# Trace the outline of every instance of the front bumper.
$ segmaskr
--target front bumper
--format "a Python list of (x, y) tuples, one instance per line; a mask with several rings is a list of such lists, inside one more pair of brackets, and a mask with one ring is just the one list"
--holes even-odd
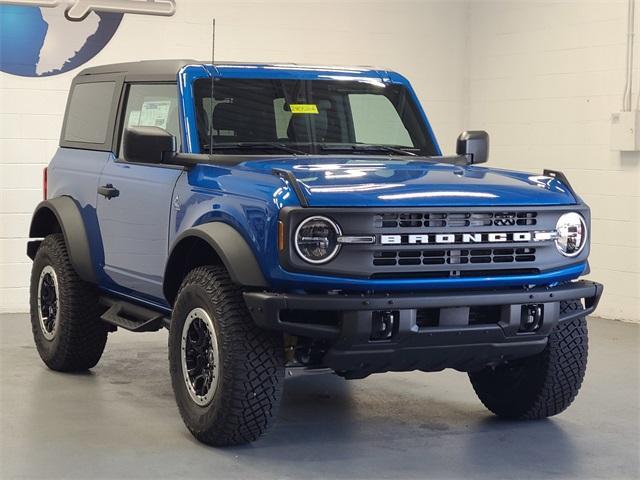
[[(360, 376), (375, 372), (419, 370), (432, 371), (448, 368), (469, 371), (506, 360), (533, 355), (543, 350), (550, 332), (559, 323), (590, 314), (595, 310), (603, 290), (602, 284), (589, 281), (578, 281), (552, 287), (538, 287), (527, 290), (519, 289), (386, 295), (314, 295), (262, 292), (245, 292), (244, 296), (248, 309), (254, 320), (260, 327), (325, 341), (328, 346), (322, 362), (326, 367)], [(541, 315), (538, 327), (533, 331), (523, 331), (523, 312), (529, 308), (540, 308)], [(390, 336), (384, 339), (374, 338), (381, 314), (394, 318)], [(561, 311), (561, 301), (583, 299), (584, 311)]]

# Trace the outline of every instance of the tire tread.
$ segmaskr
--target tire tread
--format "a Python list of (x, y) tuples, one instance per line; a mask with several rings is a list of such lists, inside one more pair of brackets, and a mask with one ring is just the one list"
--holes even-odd
[[(83, 371), (94, 367), (98, 362), (104, 350), (108, 333), (106, 325), (101, 322), (96, 287), (80, 279), (72, 266), (64, 238), (62, 234), (53, 234), (45, 237), (35, 257), (31, 281), (31, 316), (32, 330), (38, 350), (44, 362), (53, 370), (66, 372)], [(42, 334), (37, 311), (37, 290), (41, 264), (46, 261), (48, 256), (58, 278), (59, 297), (60, 307), (57, 321), (61, 323), (56, 331), (55, 346), (49, 344)]]
[[(193, 269), (185, 278), (178, 293), (178, 302), (183, 291), (195, 286), (204, 289), (215, 306), (214, 315), (220, 327), (218, 338), (227, 372), (223, 375), (229, 388), (215, 394), (220, 396), (220, 411), (215, 420), (202, 428), (192, 425), (181, 407), (180, 412), (185, 423), (195, 437), (207, 444), (218, 446), (239, 445), (254, 441), (264, 433), (275, 414), (281, 397), (284, 372), (282, 340), (278, 334), (258, 328), (249, 315), (239, 286), (233, 283), (223, 266), (204, 266)], [(183, 382), (181, 371), (171, 371), (174, 384), (174, 393), (178, 391), (175, 382)], [(178, 370), (179, 361), (171, 361), (172, 370)], [(177, 347), (170, 345), (170, 354)]]
[[(562, 412), (574, 401), (582, 384), (586, 370), (588, 351), (588, 334), (586, 318), (581, 317), (558, 324), (549, 336), (547, 345), (544, 351), (534, 357), (527, 358), (520, 361), (519, 377), (527, 377), (519, 380), (528, 380), (534, 385), (526, 388), (517, 388), (510, 384), (511, 379), (503, 374), (503, 370), (489, 368), (469, 374), (473, 388), (484, 405), (495, 414), (501, 417), (523, 419), (540, 419), (552, 416)], [(560, 314), (583, 310), (581, 301), (561, 302)]]

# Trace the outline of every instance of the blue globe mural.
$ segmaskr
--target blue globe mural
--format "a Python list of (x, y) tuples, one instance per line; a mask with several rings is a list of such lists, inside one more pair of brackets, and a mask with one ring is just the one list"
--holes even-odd
[(65, 5), (51, 8), (0, 4), (0, 71), (19, 76), (30, 77), (42, 77), (60, 74), (81, 66), (101, 51), (114, 35), (123, 17), (123, 13), (103, 12), (92, 12), (80, 21), (71, 21), (65, 18)]

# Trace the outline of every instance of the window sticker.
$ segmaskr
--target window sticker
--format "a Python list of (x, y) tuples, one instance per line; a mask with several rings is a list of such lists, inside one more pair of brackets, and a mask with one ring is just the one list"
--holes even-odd
[(319, 114), (318, 108), (316, 104), (290, 104), (289, 106), (292, 114)]
[(138, 110), (134, 110), (130, 112), (127, 122), (127, 127), (138, 126), (139, 126), (140, 116), (140, 111)]
[(166, 129), (170, 107), (171, 107), (171, 101), (145, 101), (142, 106), (139, 119), (139, 125), (146, 126), (154, 126)]

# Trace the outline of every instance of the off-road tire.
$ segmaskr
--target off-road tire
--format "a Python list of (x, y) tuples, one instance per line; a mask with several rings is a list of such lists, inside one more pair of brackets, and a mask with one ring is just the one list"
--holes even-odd
[[(64, 372), (83, 371), (94, 367), (100, 359), (105, 347), (108, 333), (107, 327), (99, 318), (98, 296), (95, 286), (81, 280), (71, 264), (63, 234), (53, 234), (46, 237), (40, 245), (33, 262), (30, 287), (30, 312), (33, 335), (38, 352), (43, 361), (50, 369)], [(59, 307), (56, 319), (59, 323), (52, 339), (46, 339), (41, 326), (38, 311), (38, 287), (42, 270), (48, 266), (52, 267), (57, 279), (59, 294)]]
[[(215, 446), (227, 446), (244, 444), (254, 441), (264, 433), (275, 414), (280, 400), (284, 378), (284, 352), (282, 335), (258, 328), (252, 320), (244, 302), (240, 287), (232, 282), (226, 270), (217, 266), (204, 266), (192, 270), (182, 282), (173, 311), (169, 336), (169, 361), (173, 389), (179, 410), (185, 424), (192, 434), (203, 443)], [(218, 382), (213, 398), (209, 404), (204, 406), (198, 405), (191, 397), (185, 384), (182, 366), (181, 339), (186, 318), (194, 308), (203, 308), (213, 321), (219, 354)]]
[[(549, 336), (547, 346), (540, 354), (515, 361), (493, 368), (487, 368), (469, 374), (474, 390), (484, 405), (497, 416), (512, 419), (541, 419), (555, 415), (565, 410), (575, 399), (584, 378), (587, 363), (588, 341), (587, 323), (583, 316), (570, 321), (559, 323)], [(576, 300), (561, 303), (561, 313), (583, 310), (581, 303)]]

